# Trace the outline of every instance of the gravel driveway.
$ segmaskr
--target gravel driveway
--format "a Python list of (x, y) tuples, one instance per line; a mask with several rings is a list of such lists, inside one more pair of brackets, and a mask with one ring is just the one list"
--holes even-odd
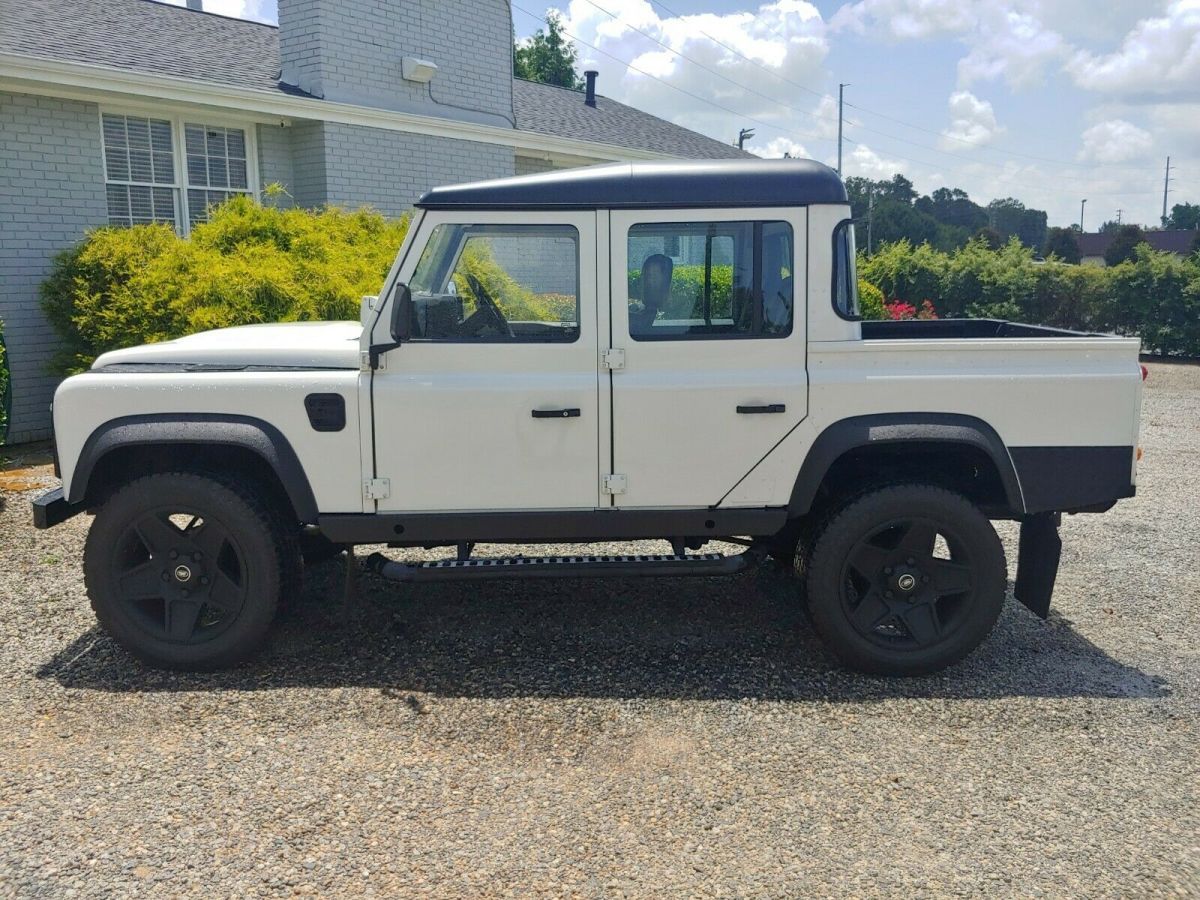
[[(207, 677), (144, 670), (94, 628), (78, 567), (87, 520), (39, 533), (29, 525), (28, 493), (0, 497), (0, 896), (559, 895), (1200, 895), (1200, 366), (1152, 365), (1144, 413), (1144, 460), (1138, 496), (1105, 515), (1069, 517), (1054, 616), (1044, 624), (1010, 601), (992, 638), (965, 663), (935, 678), (879, 682), (836, 669), (796, 612), (788, 579), (770, 572), (723, 580), (540, 582), (393, 589), (365, 575), (355, 616), (344, 622), (339, 566), (316, 567), (269, 650), (249, 666)], [(1015, 554), (1014, 529), (1002, 528), (1007, 548)]]

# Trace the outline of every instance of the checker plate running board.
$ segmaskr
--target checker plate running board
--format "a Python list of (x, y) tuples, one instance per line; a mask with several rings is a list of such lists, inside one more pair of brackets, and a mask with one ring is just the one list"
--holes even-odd
[(389, 580), (403, 582), (430, 582), (505, 579), (605, 577), (665, 577), (734, 575), (745, 570), (758, 561), (758, 555), (749, 551), (731, 556), (714, 553), (682, 555), (589, 555), (546, 557), (479, 558), (466, 560), (445, 560), (416, 563), (399, 563), (376, 552), (366, 559), (366, 568)]

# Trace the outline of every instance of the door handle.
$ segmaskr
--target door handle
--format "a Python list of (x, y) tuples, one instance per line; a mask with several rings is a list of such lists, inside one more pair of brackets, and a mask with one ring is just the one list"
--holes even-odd
[(738, 414), (777, 414), (786, 412), (786, 405), (782, 403), (774, 403), (776, 404), (758, 405), (739, 405), (735, 408)]
[(562, 408), (549, 410), (535, 409), (531, 411), (533, 418), (573, 418), (582, 416), (580, 408)]

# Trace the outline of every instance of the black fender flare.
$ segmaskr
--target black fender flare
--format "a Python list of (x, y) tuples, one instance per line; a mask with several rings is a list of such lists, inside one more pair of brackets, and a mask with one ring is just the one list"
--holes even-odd
[(95, 468), (106, 455), (120, 448), (131, 446), (161, 444), (215, 444), (240, 447), (255, 453), (274, 471), (301, 522), (315, 522), (318, 514), (317, 504), (305, 471), (287, 438), (274, 426), (263, 420), (247, 416), (203, 413), (168, 413), (122, 417), (111, 420), (97, 427), (85, 442), (75, 467), (67, 500), (73, 504), (82, 504), (86, 497), (88, 485)]
[(788, 504), (789, 518), (808, 513), (826, 475), (837, 459), (850, 450), (867, 446), (912, 442), (966, 445), (984, 451), (996, 466), (1008, 505), (1014, 513), (1023, 513), (1025, 509), (1016, 470), (1006, 445), (992, 427), (982, 420), (968, 415), (941, 413), (904, 412), (858, 416), (840, 420), (828, 426), (814, 441), (799, 471)]

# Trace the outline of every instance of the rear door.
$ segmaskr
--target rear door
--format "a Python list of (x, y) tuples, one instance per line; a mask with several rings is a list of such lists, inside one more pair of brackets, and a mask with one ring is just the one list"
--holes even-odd
[[(611, 215), (611, 346), (624, 354), (624, 366), (612, 370), (612, 472), (625, 477), (615, 482), (614, 504), (623, 507), (701, 507), (716, 505), (807, 413), (805, 265), (806, 209), (778, 209), (753, 217), (727, 210), (613, 211)], [(774, 486), (763, 485), (760, 496), (739, 497), (739, 505), (767, 505)]]

